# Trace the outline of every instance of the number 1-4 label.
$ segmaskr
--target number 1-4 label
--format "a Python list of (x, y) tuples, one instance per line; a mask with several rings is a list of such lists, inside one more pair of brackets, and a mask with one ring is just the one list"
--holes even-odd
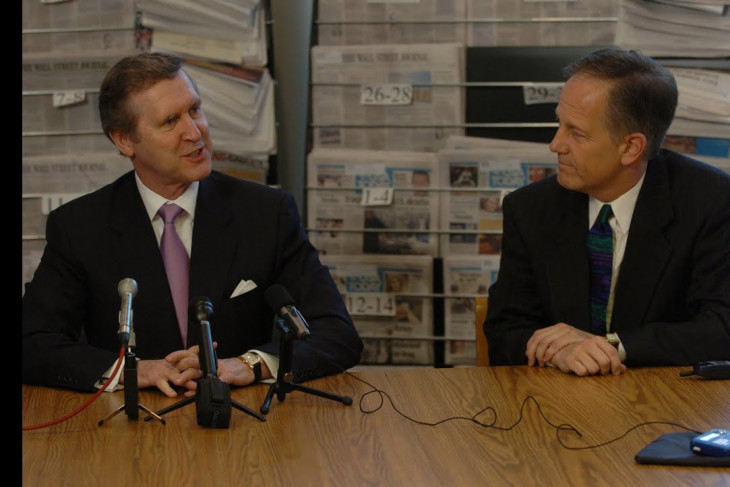
[(391, 205), (393, 198), (393, 187), (377, 187), (375, 188), (363, 188), (362, 193), (361, 206), (382, 206)]

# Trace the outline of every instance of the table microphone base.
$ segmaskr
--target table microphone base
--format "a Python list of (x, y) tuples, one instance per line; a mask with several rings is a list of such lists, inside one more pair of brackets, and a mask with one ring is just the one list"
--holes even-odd
[(138, 420), (140, 409), (147, 413), (149, 419), (158, 419), (164, 426), (165, 420), (138, 402), (138, 394), (136, 361), (136, 356), (126, 344), (124, 376), (124, 391), (125, 403), (120, 407), (99, 421), (97, 426), (102, 426), (103, 423), (123, 410), (126, 412), (129, 420)]

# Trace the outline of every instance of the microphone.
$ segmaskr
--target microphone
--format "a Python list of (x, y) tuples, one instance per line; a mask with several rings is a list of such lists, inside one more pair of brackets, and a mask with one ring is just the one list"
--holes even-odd
[(196, 297), (191, 300), (189, 307), (189, 314), (201, 328), (201, 341), (199, 353), (199, 362), (204, 377), (212, 377), (217, 378), (217, 367), (211, 331), (211, 327), (210, 322), (213, 315), (213, 306), (209, 298), (205, 297)]
[(213, 315), (213, 305), (208, 297), (194, 297), (189, 304), (189, 316), (201, 327), (201, 342), (198, 356), (203, 377), (197, 380), (197, 391), (195, 395), (197, 423), (201, 426), (216, 428), (228, 428), (230, 420), (232, 406), (233, 402), (230, 396), (230, 386), (218, 379), (216, 360), (213, 344), (210, 321)]
[(119, 325), (118, 336), (120, 341), (123, 346), (127, 347), (129, 342), (132, 328), (132, 301), (138, 290), (138, 286), (135, 280), (130, 278), (125, 278), (120, 281), (118, 285), (118, 293), (121, 298), (121, 305), (119, 313)]
[(268, 288), (265, 294), (265, 299), (269, 305), (279, 317), (283, 319), (290, 328), (296, 330), (297, 338), (307, 340), (310, 335), (308, 324), (302, 315), (294, 305), (294, 300), (284, 286), (278, 284), (274, 284)]

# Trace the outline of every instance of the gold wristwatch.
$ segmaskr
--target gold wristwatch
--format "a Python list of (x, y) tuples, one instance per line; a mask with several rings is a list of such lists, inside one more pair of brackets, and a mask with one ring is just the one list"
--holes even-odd
[(606, 339), (610, 345), (611, 345), (618, 350), (620, 342), (618, 335), (615, 333), (609, 333), (607, 334), (606, 335)]
[(257, 354), (252, 352), (247, 352), (240, 356), (238, 358), (253, 371), (255, 380), (257, 381), (261, 379), (262, 375), (262, 361), (261, 357)]

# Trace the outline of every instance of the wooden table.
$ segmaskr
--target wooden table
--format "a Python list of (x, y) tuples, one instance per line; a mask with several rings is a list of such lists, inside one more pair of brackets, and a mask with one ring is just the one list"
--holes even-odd
[[(296, 390), (288, 392), (283, 402), (274, 397), (265, 423), (234, 408), (228, 428), (206, 428), (198, 425), (195, 402), (163, 414), (166, 424), (156, 421), (130, 420), (123, 411), (98, 426), (99, 421), (124, 404), (123, 392), (105, 393), (84, 410), (62, 423), (21, 433), (23, 486), (302, 486), (565, 486), (622, 486), (730, 486), (730, 468), (712, 468), (641, 465), (634, 462), (635, 453), (662, 434), (686, 430), (676, 426), (644, 422), (670, 422), (701, 431), (730, 426), (730, 382), (679, 376), (680, 368), (632, 369), (622, 376), (576, 377), (552, 369), (523, 367), (476, 367), (470, 368), (363, 371), (329, 377), (306, 383), (309, 387), (354, 398), (351, 406)], [(42, 424), (69, 413), (88, 400), (92, 395), (23, 385), (23, 426)], [(232, 399), (257, 412), (270, 386), (261, 384), (232, 390)], [(139, 402), (155, 412), (179, 402), (152, 389), (139, 392)], [(503, 429), (485, 428), (467, 419), (486, 407), (492, 407), (476, 419)], [(557, 431), (554, 425), (569, 424), (581, 432), (561, 431), (562, 447)], [(602, 444), (629, 432), (625, 437), (596, 448), (574, 449)], [(375, 387), (385, 393), (364, 395)]]

